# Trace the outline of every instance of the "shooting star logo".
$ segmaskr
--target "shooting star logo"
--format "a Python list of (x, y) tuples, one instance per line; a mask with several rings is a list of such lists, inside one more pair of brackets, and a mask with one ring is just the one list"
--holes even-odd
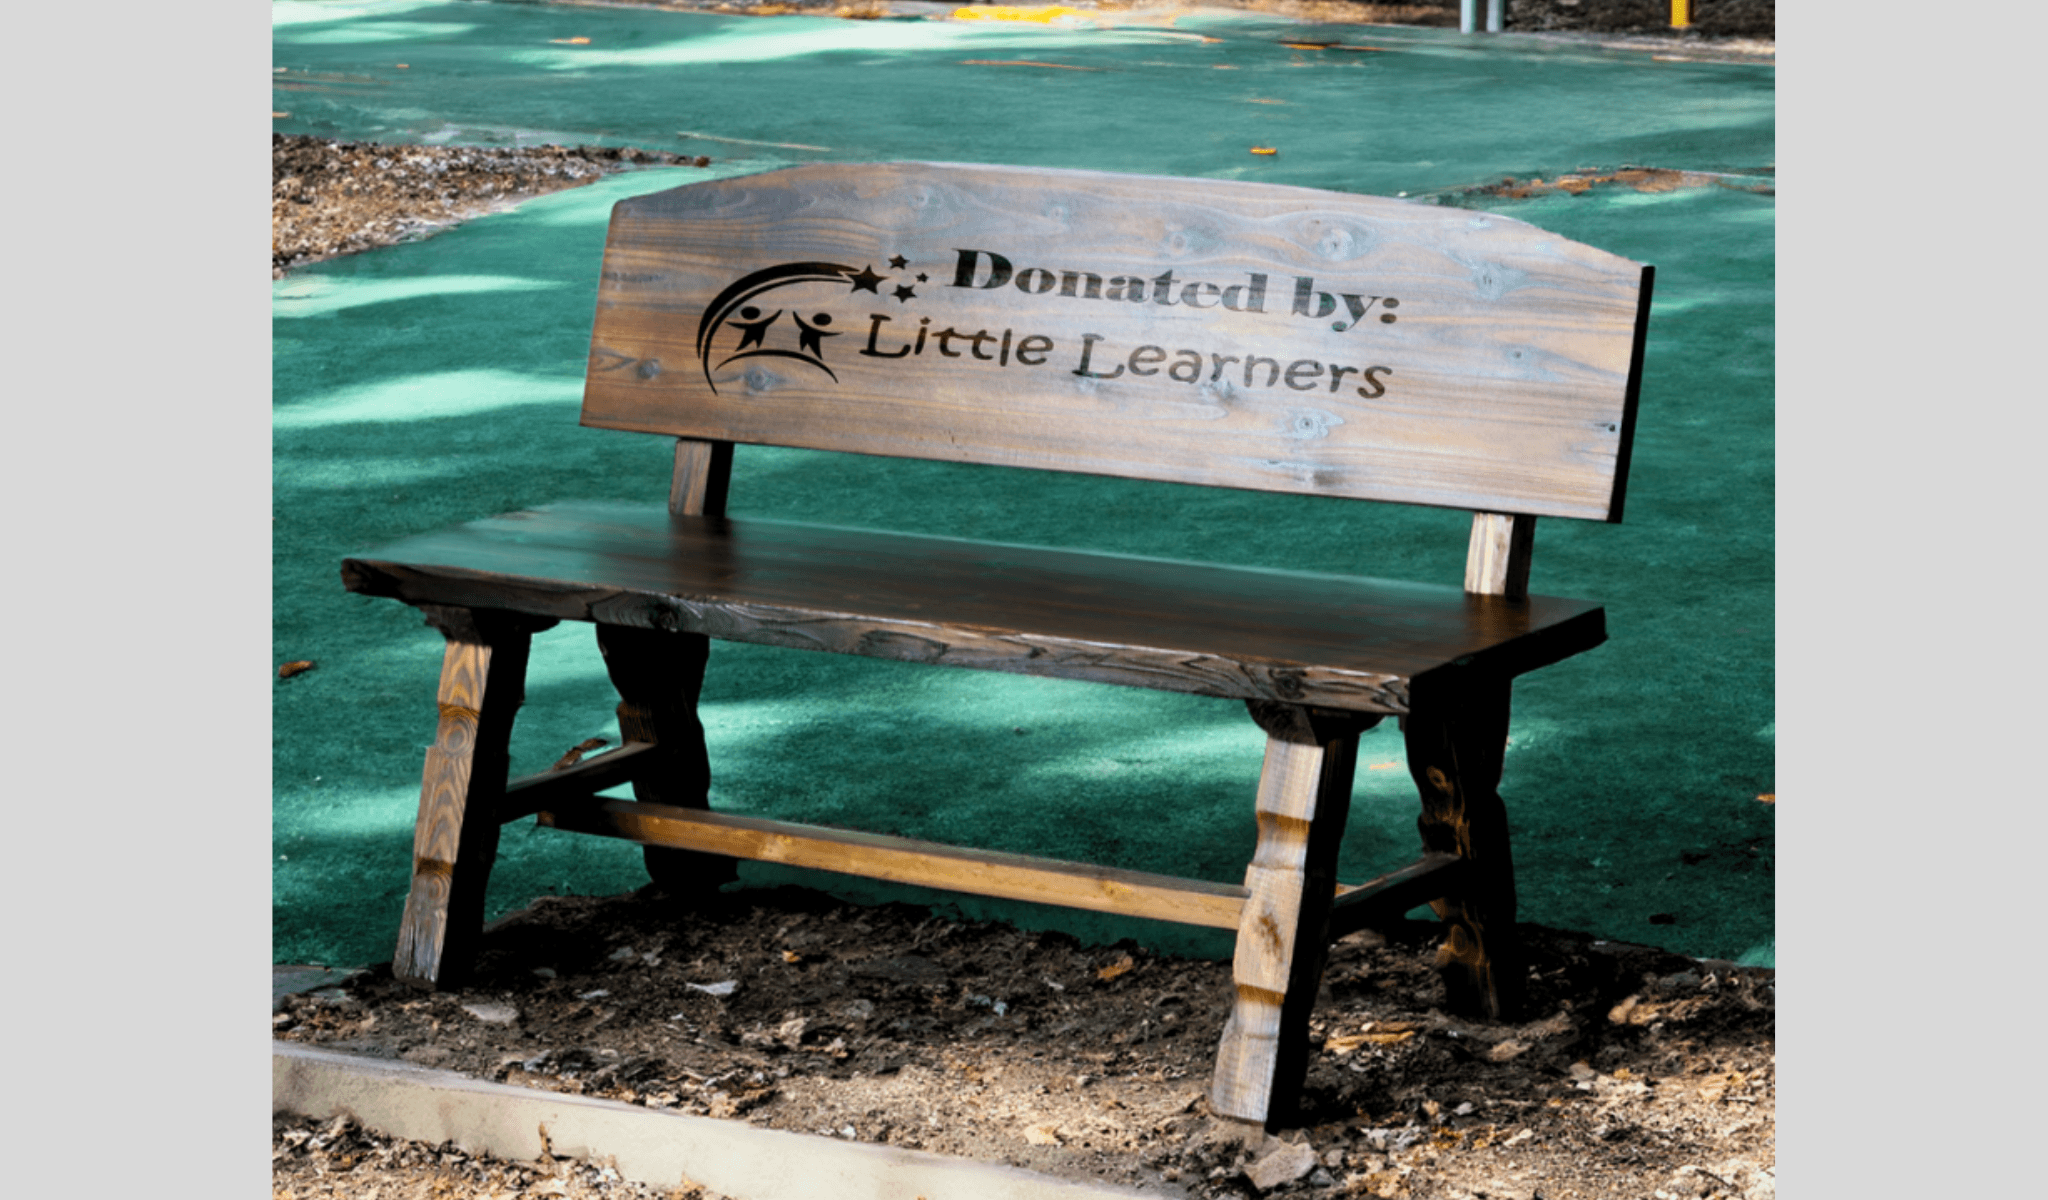
[[(879, 295), (878, 285), (888, 279), (866, 266), (857, 269), (842, 264), (819, 262), (785, 263), (751, 273), (728, 286), (710, 304), (700, 322), (696, 345), (706, 380), (714, 393), (718, 391), (712, 372), (742, 359), (769, 357), (792, 359), (817, 368), (837, 383), (837, 376), (824, 360), (823, 339), (839, 335), (840, 331), (828, 329), (834, 320), (829, 312), (804, 313), (792, 308), (763, 312), (764, 306), (752, 302), (772, 291), (800, 284), (827, 282), (850, 282), (852, 292), (865, 291)], [(795, 350), (769, 345), (769, 334), (787, 311), (797, 329)], [(741, 337), (731, 353), (713, 364), (714, 344), (727, 325), (739, 331)]]

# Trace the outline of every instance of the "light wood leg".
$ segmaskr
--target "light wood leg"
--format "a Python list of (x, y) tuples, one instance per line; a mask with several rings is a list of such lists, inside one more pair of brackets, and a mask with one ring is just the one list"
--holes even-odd
[(1256, 701), (1249, 707), (1268, 737), (1257, 802), (1258, 843), (1244, 881), (1249, 893), (1243, 910), (1234, 961), (1235, 1001), (1219, 1046), (1211, 1099), (1214, 1114), (1276, 1127), (1294, 1115), (1307, 1064), (1307, 1027), (1327, 952), (1327, 919), (1336, 884), (1335, 866), (1348, 812), (1359, 730), (1373, 719)]
[(1495, 1020), (1513, 1019), (1519, 1012), (1525, 969), (1515, 928), (1516, 896), (1506, 812), (1498, 792), (1508, 731), (1511, 684), (1501, 681), (1466, 687), (1455, 695), (1417, 695), (1405, 725), (1408, 764), (1421, 796), (1423, 812), (1418, 822), (1425, 850), (1459, 855), (1470, 864), (1456, 893), (1431, 905), (1448, 926), (1446, 939), (1437, 954), (1437, 967), (1446, 982), (1448, 1007), (1458, 1015)]
[(392, 969), (399, 979), (428, 988), (452, 987), (467, 968), (481, 930), (485, 893), (498, 842), (499, 822), (495, 807), (505, 793), (509, 763), (509, 736), (521, 700), (532, 632), (554, 624), (551, 620), (465, 608), (422, 606), (423, 614), (447, 639), (437, 695), (439, 719), (435, 741), (426, 754), (415, 835), (413, 871)]
[[(710, 640), (704, 635), (601, 624), (596, 627), (598, 643), (612, 681), (622, 699), (617, 711), (624, 741), (653, 744), (653, 758), (635, 772), (633, 787), (636, 801), (708, 810), (709, 762), (697, 708)], [(642, 848), (650, 879), (665, 890), (678, 895), (708, 892), (737, 877), (735, 859), (648, 845)]]

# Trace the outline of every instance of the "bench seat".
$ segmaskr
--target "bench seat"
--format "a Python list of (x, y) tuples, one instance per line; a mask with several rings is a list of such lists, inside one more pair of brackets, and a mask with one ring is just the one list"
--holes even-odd
[(675, 516), (659, 505), (580, 501), (500, 516), (406, 539), (345, 562), (349, 590), (422, 604), (503, 610), (543, 617), (705, 634), (718, 639), (1106, 682), (1219, 697), (1309, 704), (1384, 714), (1407, 713), (1410, 683), (1425, 673), (1454, 665), (1497, 678), (1511, 677), (1594, 647), (1604, 640), (1604, 610), (1590, 602), (1539, 596), (1512, 599), (1445, 586), (1001, 544), (758, 519)]

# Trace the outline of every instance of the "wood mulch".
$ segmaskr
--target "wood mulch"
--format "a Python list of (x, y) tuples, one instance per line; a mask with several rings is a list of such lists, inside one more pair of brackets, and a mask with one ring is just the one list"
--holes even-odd
[[(423, 994), (376, 967), (340, 986), (286, 999), (272, 1019), (274, 1037), (374, 1057), (396, 1058), (510, 1084), (1012, 1165), (1180, 1196), (1591, 1198), (1718, 1197), (1770, 1200), (1775, 1192), (1775, 974), (1531, 926), (1530, 1006), (1519, 1022), (1492, 1024), (1446, 1015), (1428, 924), (1351, 935), (1334, 947), (1315, 1021), (1303, 1116), (1277, 1139), (1209, 1115), (1205, 1095), (1231, 993), (1228, 963), (1160, 957), (1129, 944), (1085, 946), (1065, 935), (948, 919), (905, 905), (860, 908), (787, 887), (680, 904), (652, 889), (614, 898), (545, 897), (488, 929), (473, 979), (457, 991)], [(315, 1145), (312, 1123), (284, 1121), (275, 1132), (278, 1195), (319, 1196), (318, 1180), (361, 1188), (428, 1154), (353, 1133)], [(550, 1193), (509, 1189), (507, 1166), (473, 1159), (452, 1198)], [(561, 1177), (544, 1163), (524, 1188)]]
[(273, 134), (273, 278), (282, 278), (293, 266), (424, 236), (470, 217), (504, 208), (523, 199), (592, 182), (614, 171), (643, 166), (707, 166), (711, 160), (654, 150), (614, 147), (521, 147), (419, 146), (337, 141), (302, 135)]

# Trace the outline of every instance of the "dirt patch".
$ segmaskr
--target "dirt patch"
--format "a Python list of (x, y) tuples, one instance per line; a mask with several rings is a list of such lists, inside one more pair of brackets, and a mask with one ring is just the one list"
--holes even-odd
[[(286, 998), (272, 1019), (275, 1037), (446, 1069), (513, 1084), (1004, 1163), (1186, 1196), (1576, 1197), (1771, 1197), (1774, 1193), (1774, 974), (1531, 926), (1530, 1012), (1522, 1024), (1472, 1023), (1443, 1014), (1428, 925), (1356, 934), (1335, 945), (1318, 1006), (1303, 1119), (1278, 1139), (1207, 1113), (1208, 1076), (1231, 993), (1228, 964), (1161, 958), (1129, 945), (1087, 948), (1064, 935), (947, 920), (908, 906), (849, 907), (807, 890), (737, 892), (685, 908), (651, 889), (619, 898), (544, 898), (490, 927), (468, 986), (432, 995), (401, 985), (381, 966), (332, 989)], [(286, 1124), (274, 1144), (287, 1175), (309, 1138), (285, 1147)], [(348, 1170), (368, 1183), (385, 1160), (364, 1151)]]
[(273, 134), (273, 278), (282, 277), (291, 266), (420, 237), (469, 217), (496, 210), (526, 198), (592, 182), (609, 173), (638, 166), (708, 165), (710, 159), (636, 148), (547, 146), (524, 148), (389, 145), (338, 141), (301, 135)]
[[(1548, 181), (1541, 178), (1522, 180), (1506, 176), (1498, 183), (1457, 189), (1446, 196), (1482, 196), (1517, 199), (1562, 193), (1576, 196), (1599, 188), (1624, 187), (1643, 193), (1659, 193), (1713, 187), (1775, 196), (1774, 183), (1759, 182), (1754, 175), (1732, 175), (1720, 173), (1679, 171), (1663, 168), (1625, 167), (1610, 173), (1587, 172), (1562, 174)], [(1762, 168), (1758, 174), (1770, 175), (1771, 168)]]

